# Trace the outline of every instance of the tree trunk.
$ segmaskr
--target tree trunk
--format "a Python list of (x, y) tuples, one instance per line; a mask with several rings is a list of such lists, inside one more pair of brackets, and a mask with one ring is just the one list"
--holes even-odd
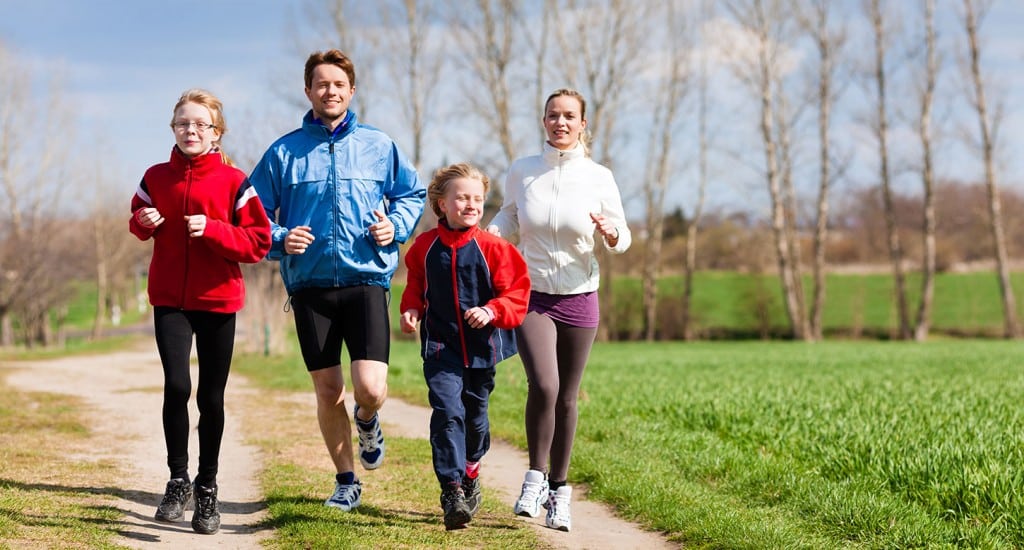
[(934, 22), (935, 0), (925, 0), (926, 61), (925, 76), (925, 83), (921, 99), (919, 130), (922, 149), (922, 180), (924, 192), (923, 229), (923, 252), (921, 294), (914, 331), (914, 340), (919, 341), (926, 341), (929, 335), (934, 291), (934, 278), (936, 267), (936, 224), (931, 124), (933, 100), (938, 68)]
[(871, 0), (870, 12), (875, 38), (875, 81), (877, 97), (876, 114), (876, 134), (878, 142), (880, 173), (880, 180), (887, 233), (887, 243), (894, 281), (894, 289), (899, 321), (898, 331), (900, 339), (909, 339), (911, 335), (909, 313), (906, 295), (906, 286), (903, 268), (903, 255), (895, 215), (891, 187), (887, 137), (888, 127), (886, 77), (885, 65), (886, 53), (884, 21), (879, 0)]
[(1008, 338), (1020, 338), (1020, 329), (1017, 318), (1015, 295), (1010, 281), (1009, 262), (1005, 239), (1002, 217), (1000, 196), (996, 180), (994, 161), (995, 147), (991, 121), (989, 117), (980, 65), (980, 48), (978, 42), (978, 19), (974, 0), (964, 0), (965, 27), (968, 35), (971, 78), (974, 90), (974, 106), (978, 117), (985, 176), (985, 183), (988, 200), (989, 224), (992, 237), (1004, 313), (1004, 335)]
[(97, 291), (91, 338), (96, 340), (102, 337), (107, 308), (107, 300), (108, 292), (107, 253), (101, 224), (99, 219), (95, 218), (92, 224), (93, 228), (95, 257), (96, 264), (95, 268)]

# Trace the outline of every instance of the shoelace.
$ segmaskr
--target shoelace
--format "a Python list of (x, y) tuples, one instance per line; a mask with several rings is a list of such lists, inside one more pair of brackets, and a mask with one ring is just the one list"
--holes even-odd
[(357, 430), (359, 439), (362, 446), (367, 450), (371, 452), (377, 450), (378, 432), (376, 424), (373, 429), (365, 432), (361, 430)]
[(355, 501), (356, 485), (338, 485), (336, 489), (332, 500), (339, 501), (345, 503), (351, 503)]
[[(569, 503), (567, 499), (560, 499), (553, 495), (548, 502), (552, 517), (564, 523), (569, 520)], [(564, 502), (560, 502), (560, 500), (564, 500)]]
[(524, 482), (522, 488), (522, 496), (530, 502), (540, 500), (541, 495), (542, 485), (537, 483)]
[(188, 486), (184, 484), (176, 485), (166, 492), (161, 502), (161, 506), (177, 501), (184, 501), (188, 491)]
[(445, 491), (442, 496), (443, 506), (447, 507), (452, 505), (459, 500), (459, 491)]
[(212, 494), (208, 496), (201, 496), (196, 499), (196, 506), (201, 516), (206, 517), (212, 516), (216, 508), (216, 499)]

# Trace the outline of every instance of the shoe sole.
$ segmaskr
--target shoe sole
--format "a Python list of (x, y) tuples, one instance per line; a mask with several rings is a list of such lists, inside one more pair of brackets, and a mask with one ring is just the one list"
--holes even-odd
[[(184, 520), (185, 514), (192, 507), (187, 505), (183, 508), (182, 513), (175, 517), (171, 517), (162, 515), (158, 512), (154, 515), (154, 520), (165, 523), (176, 523)], [(189, 500), (191, 501), (191, 497)]]
[(217, 533), (220, 529), (220, 525), (218, 521), (217, 526), (211, 529), (198, 524), (193, 521), (192, 526), (193, 531), (199, 534), (210, 535)]
[(455, 530), (465, 528), (467, 524), (471, 521), (471, 514), (467, 511), (460, 511), (450, 515), (446, 515), (444, 519), (446, 530)]
[(378, 468), (382, 465), (384, 458), (383, 445), (380, 446), (381, 451), (381, 455), (375, 463), (371, 463), (362, 458), (361, 453), (360, 454), (360, 462), (364, 469), (369, 470), (374, 470)]
[(324, 502), (324, 506), (334, 508), (346, 512), (351, 511), (359, 506), (359, 503), (349, 506), (345, 506), (328, 502)]

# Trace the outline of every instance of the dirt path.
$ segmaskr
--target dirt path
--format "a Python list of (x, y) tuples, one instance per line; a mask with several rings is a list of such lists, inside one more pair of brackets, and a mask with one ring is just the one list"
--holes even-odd
[[(197, 536), (190, 527), (191, 512), (186, 512), (186, 521), (172, 525), (155, 522), (152, 517), (167, 480), (160, 414), (162, 375), (154, 345), (141, 349), (100, 356), (67, 358), (22, 364), (7, 377), (9, 384), (22, 390), (69, 394), (82, 398), (89, 407), (87, 422), (105, 444), (97, 447), (94, 455), (83, 459), (109, 459), (124, 466), (124, 497), (112, 504), (124, 511), (121, 543), (134, 548), (172, 547), (256, 549), (270, 533), (255, 530), (252, 526), (265, 514), (257, 479), (262, 464), (259, 449), (245, 444), (237, 419), (246, 415), (241, 407), (254, 400), (241, 398), (254, 392), (240, 376), (232, 375), (226, 395), (226, 423), (218, 481), (222, 505), (222, 530), (214, 536)], [(533, 527), (547, 543), (560, 548), (675, 548), (663, 538), (615, 517), (608, 506), (584, 500), (582, 491), (575, 492), (573, 503), (573, 532), (565, 533), (545, 528), (543, 518), (520, 518)], [(483, 479), (485, 490), (496, 491), (510, 508), (518, 494), (527, 462), (526, 454), (502, 442), (495, 442), (484, 460)], [(381, 412), (386, 434), (427, 438), (429, 409), (390, 399)], [(310, 392), (290, 396), (315, 410), (314, 395)], [(190, 473), (195, 471), (198, 443), (192, 430)], [(191, 416), (193, 426), (198, 417), (193, 398)]]

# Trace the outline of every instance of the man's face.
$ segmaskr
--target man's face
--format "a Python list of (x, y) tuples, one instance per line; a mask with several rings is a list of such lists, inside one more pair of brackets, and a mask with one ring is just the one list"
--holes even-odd
[(313, 112), (321, 121), (333, 127), (332, 123), (340, 121), (347, 111), (351, 100), (355, 92), (355, 88), (351, 84), (345, 71), (333, 64), (320, 64), (314, 68), (310, 87), (305, 89), (306, 96), (310, 101)]

